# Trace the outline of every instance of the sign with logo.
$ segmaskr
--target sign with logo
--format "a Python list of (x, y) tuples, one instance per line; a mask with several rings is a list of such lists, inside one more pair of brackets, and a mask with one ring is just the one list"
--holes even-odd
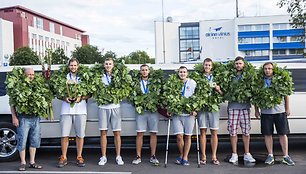
[(201, 55), (201, 59), (204, 59), (208, 57), (213, 59), (213, 61), (226, 61), (233, 58), (235, 54), (235, 50), (234, 25), (235, 25), (234, 20), (218, 20), (214, 21), (201, 21), (200, 24), (200, 43), (202, 48)]

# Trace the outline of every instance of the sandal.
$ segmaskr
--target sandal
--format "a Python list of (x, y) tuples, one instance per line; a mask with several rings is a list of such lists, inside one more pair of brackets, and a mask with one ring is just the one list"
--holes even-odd
[(214, 160), (212, 160), (211, 163), (215, 165), (220, 165), (220, 162), (216, 159)]
[(175, 162), (176, 164), (181, 165), (183, 160), (181, 157), (178, 157)]
[(200, 161), (201, 166), (202, 165), (206, 165), (207, 161), (202, 159)]
[(42, 169), (43, 167), (35, 163), (31, 164), (29, 164), (29, 168), (38, 169)]
[(18, 169), (18, 171), (25, 171), (26, 169), (26, 164), (21, 164)]

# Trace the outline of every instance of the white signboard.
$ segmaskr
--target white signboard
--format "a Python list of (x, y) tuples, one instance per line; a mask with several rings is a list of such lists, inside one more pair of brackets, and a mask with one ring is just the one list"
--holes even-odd
[(201, 59), (203, 60), (208, 57), (213, 59), (213, 61), (225, 61), (229, 59), (233, 59), (235, 55), (235, 41), (234, 24), (234, 20), (220, 20), (216, 21), (201, 21), (200, 24), (200, 42), (202, 50), (201, 53)]

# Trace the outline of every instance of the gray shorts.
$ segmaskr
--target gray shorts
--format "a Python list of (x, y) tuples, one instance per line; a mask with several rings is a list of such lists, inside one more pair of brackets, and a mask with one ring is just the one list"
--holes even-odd
[(148, 126), (149, 132), (157, 133), (158, 131), (159, 115), (156, 113), (148, 112), (144, 112), (144, 114), (139, 115), (138, 113), (136, 116), (136, 132), (146, 132)]
[(220, 116), (219, 112), (200, 112), (198, 118), (199, 127), (200, 129), (203, 128), (208, 128), (214, 130), (218, 130), (219, 128), (219, 120)]
[(99, 120), (99, 130), (108, 130), (109, 126), (110, 125), (111, 125), (112, 131), (121, 131), (121, 113), (120, 108), (106, 109), (99, 108), (98, 114)]
[(61, 115), (60, 119), (61, 131), (61, 136), (64, 137), (69, 137), (71, 131), (72, 123), (74, 126), (74, 128), (76, 136), (80, 138), (84, 138), (85, 136), (86, 123), (87, 115), (83, 114), (78, 114), (74, 115), (63, 114), (65, 115)]
[(176, 116), (178, 115), (174, 116), (172, 120), (173, 124), (173, 128), (174, 132), (175, 135), (180, 134), (189, 135), (193, 135), (193, 130), (195, 121), (195, 117), (193, 116)]

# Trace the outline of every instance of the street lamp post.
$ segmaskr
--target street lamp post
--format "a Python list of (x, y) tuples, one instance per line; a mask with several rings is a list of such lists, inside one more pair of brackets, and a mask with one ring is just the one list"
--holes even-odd
[(163, 37), (162, 35), (163, 49), (163, 59), (165, 65), (165, 27), (164, 12), (164, 3), (163, 2), (165, 1), (162, 0), (162, 33)]

